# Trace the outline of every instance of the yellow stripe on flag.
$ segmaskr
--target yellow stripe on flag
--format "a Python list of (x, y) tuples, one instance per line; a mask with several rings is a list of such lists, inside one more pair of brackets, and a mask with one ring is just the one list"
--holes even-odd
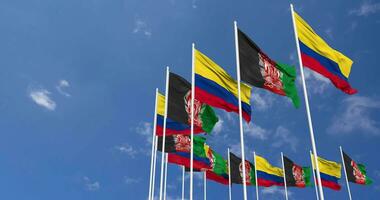
[[(237, 81), (232, 78), (226, 71), (201, 52), (197, 50), (195, 50), (195, 73), (205, 78), (215, 82), (216, 83), (231, 93), (236, 97), (238, 98), (238, 94)], [(243, 83), (241, 83), (241, 100), (250, 106), (251, 87)]]
[(283, 177), (284, 174), (282, 169), (281, 168), (272, 166), (265, 158), (256, 155), (256, 170), (260, 171), (277, 176)]
[[(321, 173), (327, 174), (333, 176), (337, 178), (341, 178), (341, 164), (336, 162), (327, 160), (320, 157), (318, 157), (318, 166)], [(314, 155), (312, 154), (311, 153), (311, 157), (313, 168), (314, 170), (315, 168), (314, 159)]]
[(158, 93), (157, 104), (157, 114), (163, 116), (164, 116), (165, 112), (165, 96), (160, 93)]
[(320, 36), (316, 34), (312, 27), (305, 21), (295, 12), (294, 13), (296, 26), (297, 30), (298, 38), (301, 42), (317, 53), (337, 63), (343, 75), (348, 78), (350, 73), (353, 62), (352, 60), (340, 52), (334, 49), (327, 44)]

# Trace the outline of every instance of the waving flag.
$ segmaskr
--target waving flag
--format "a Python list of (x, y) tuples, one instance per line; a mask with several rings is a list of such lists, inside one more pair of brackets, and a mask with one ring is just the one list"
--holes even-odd
[(256, 87), (263, 88), (272, 92), (284, 96), (288, 96), (292, 101), (295, 107), (298, 109), (300, 102), (295, 83), (296, 77), (296, 71), (294, 67), (283, 64), (278, 63), (273, 60), (266, 55), (247, 35), (238, 29), (239, 56), (240, 62), (240, 68), (241, 80), (251, 85)]
[(284, 174), (282, 169), (277, 167), (272, 166), (265, 158), (256, 155), (256, 165), (257, 175), (258, 185), (260, 186), (269, 187), (275, 185), (279, 186), (283, 186), (284, 184), (284, 180), (283, 178)]
[(294, 13), (295, 23), (298, 36), (299, 45), (301, 53), (301, 57), (303, 65), (315, 71), (329, 79), (337, 88), (348, 94), (354, 94), (358, 91), (356, 89), (352, 88), (348, 81), (353, 61), (345, 55), (329, 46), (312, 28), (309, 24), (305, 21), (295, 12)]
[(207, 157), (209, 158), (211, 166), (211, 169), (206, 172), (206, 178), (222, 184), (227, 185), (229, 184), (228, 169), (228, 164), (226, 160), (220, 155), (212, 150), (208, 145), (205, 145), (205, 152)]
[[(238, 86), (236, 81), (224, 70), (209, 58), (196, 49), (195, 52), (195, 85), (196, 99), (209, 105), (215, 107), (223, 109), (229, 112), (234, 112), (239, 113), (238, 98)], [(248, 122), (251, 120), (251, 109), (250, 104), (251, 88), (247, 85), (241, 83), (241, 94), (242, 114), (244, 119)]]
[(347, 174), (348, 181), (358, 184), (364, 185), (368, 185), (372, 183), (372, 180), (368, 178), (366, 171), (366, 169), (364, 165), (360, 164), (357, 163), (353, 160), (344, 152), (343, 153), (344, 162)]
[[(231, 182), (234, 183), (239, 184), (243, 184), (243, 170), (242, 159), (232, 153), (230, 153), (230, 167), (231, 173), (230, 171), (231, 178)], [(246, 174), (246, 184), (249, 185), (255, 185), (256, 181), (255, 180), (255, 169), (253, 164), (246, 160), (245, 162)]]
[(312, 172), (310, 167), (302, 167), (296, 164), (291, 160), (285, 156), (283, 157), (284, 161), (284, 166), (287, 186), (291, 186), (303, 188), (307, 186), (311, 186), (311, 174)]
[[(321, 178), (322, 186), (335, 190), (339, 190), (342, 188), (341, 187), (338, 182), (341, 177), (341, 164), (318, 157), (318, 165), (320, 173)], [(311, 158), (313, 165), (313, 169), (315, 169), (314, 158), (313, 154)]]

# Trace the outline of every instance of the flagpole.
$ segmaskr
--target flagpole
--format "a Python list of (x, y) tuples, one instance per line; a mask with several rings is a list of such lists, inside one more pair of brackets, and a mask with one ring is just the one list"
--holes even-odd
[(281, 152), (282, 165), (284, 177), (284, 182), (285, 196), (286, 198), (284, 199), (288, 200), (287, 184), (286, 177), (284, 162), (284, 159), (283, 152)]
[(154, 116), (153, 125), (152, 142), (151, 159), (150, 173), (149, 186), (149, 195), (148, 199), (151, 199), (152, 193), (152, 187), (153, 171), (154, 153), (155, 137), (156, 133), (156, 129), (157, 107), (158, 89), (159, 88), (156, 88), (155, 95), (155, 101)]
[[(304, 76), (303, 65), (301, 57), (300, 47), (299, 46), (298, 37), (294, 16), (294, 9), (292, 4), (290, 4), (291, 10), (292, 18), (294, 33), (298, 56), (299, 62), (299, 67), (301, 72), (301, 76), (304, 95), (304, 97), (306, 108), (309, 128), (311, 140), (313, 153), (316, 167), (318, 181), (321, 183), (321, 180), (318, 161), (318, 156), (315, 141), (313, 128), (311, 115), (309, 105), (308, 95)], [(321, 200), (324, 200), (324, 196), (322, 186), (321, 184), (318, 184), (320, 195)]]
[(184, 186), (185, 182), (184, 184), (185, 180), (185, 166), (182, 166), (182, 200), (184, 200), (184, 193), (185, 191)]
[(231, 172), (230, 157), (230, 150), (228, 147), (228, 167), (229, 183), (229, 200), (232, 200), (232, 196), (231, 185)]
[(165, 155), (165, 148), (166, 132), (166, 128), (167, 112), (168, 102), (169, 84), (169, 67), (167, 67), (166, 70), (166, 77), (165, 96), (165, 109), (163, 127), (163, 137), (162, 142), (161, 161), (161, 167), (160, 186), (160, 191), (159, 200), (163, 200), (163, 187), (164, 173)]
[(238, 38), (237, 23), (238, 22), (234, 21), (235, 45), (236, 58), (237, 78), (238, 92), (239, 120), (241, 147), (242, 160), (243, 176), (243, 190), (244, 200), (247, 200), (247, 195), (246, 176), (245, 157), (244, 143), (243, 126), (242, 110), (241, 99), (241, 86), (240, 79), (241, 81), (240, 74), (240, 66), (239, 51)]
[(166, 193), (167, 185), (167, 174), (168, 160), (168, 153), (165, 153), (165, 171), (164, 186), (164, 200), (166, 200), (166, 195), (167, 197)]
[[(311, 160), (312, 163), (312, 167), (313, 179), (315, 184), (314, 185), (316, 194), (317, 200), (319, 200), (319, 197), (317, 185), (318, 180), (317, 182), (316, 177), (314, 169), (312, 160)], [(310, 160), (311, 158), (312, 159), (312, 151), (310, 151)]]
[(253, 154), (254, 152), (254, 168), (255, 176), (256, 194), (256, 200), (259, 200), (259, 196), (258, 185), (259, 185), (258, 183), (257, 172), (256, 167), (257, 169), (256, 160), (256, 154), (254, 150)]
[(154, 198), (155, 188), (155, 182), (156, 170), (157, 154), (157, 148), (158, 140), (158, 136), (155, 136), (154, 156), (153, 171), (152, 183), (152, 187), (151, 200), (155, 199)]
[(206, 171), (204, 171), (204, 200), (207, 200), (207, 184), (206, 186), (207, 182), (206, 179), (207, 179), (206, 175)]
[(352, 198), (349, 184), (347, 174), (345, 163), (343, 155), (343, 151), (341, 146), (338, 148), (340, 148), (340, 152), (342, 161), (343, 168), (344, 170), (346, 183), (349, 197), (350, 200), (352, 200)]
[(195, 73), (195, 65), (194, 61), (195, 45), (196, 44), (192, 43), (192, 72), (191, 79), (192, 83), (191, 88), (191, 137), (190, 164), (190, 192), (189, 190), (190, 196), (190, 200), (193, 200), (193, 158), (194, 160), (193, 155), (194, 131), (194, 110), (195, 92)]

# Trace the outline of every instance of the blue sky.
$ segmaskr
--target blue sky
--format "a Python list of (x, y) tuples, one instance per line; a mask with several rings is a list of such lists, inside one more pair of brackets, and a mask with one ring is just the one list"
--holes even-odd
[[(68, 199), (74, 200), (123, 199), (145, 199), (148, 192), (150, 157), (150, 146), (149, 142), (154, 108), (154, 91), (157, 86), (163, 93), (165, 77), (165, 66), (170, 65), (172, 71), (190, 79), (191, 65), (191, 43), (195, 41), (196, 47), (226, 69), (232, 76), (236, 76), (233, 31), (233, 20), (237, 20), (239, 27), (243, 30), (275, 60), (297, 65), (296, 53), (288, 1), (269, 1), (165, 0), (158, 1), (150, 0), (67, 0), (63, 1), (31, 0), (0, 0), (0, 167), (0, 198), (21, 200)], [(375, 181), (372, 186), (364, 187), (351, 184), (353, 199), (376, 199), (380, 194), (380, 162), (378, 156), (380, 137), (379, 111), (380, 107), (378, 55), (380, 28), (380, 1), (327, 1), (307, 0), (293, 2), (297, 11), (328, 42), (354, 60), (350, 81), (359, 91), (358, 95), (348, 96), (333, 87), (326, 79), (306, 70), (318, 152), (323, 158), (340, 161), (339, 144), (356, 160), (366, 164), (369, 176)], [(253, 123), (245, 126), (246, 154), (251, 159), (254, 150), (274, 164), (280, 165), (280, 151), (301, 165), (310, 165), (308, 152), (311, 148), (304, 104), (298, 110), (293, 107), (288, 99), (254, 88), (252, 93)], [(220, 121), (212, 135), (207, 136), (209, 144), (220, 154), (227, 156), (227, 146), (239, 155), (238, 115), (217, 110)], [(180, 171), (178, 166), (170, 165), (168, 179), (168, 195), (172, 200), (180, 197)], [(228, 192), (227, 187), (208, 181), (208, 199), (227, 199)], [(291, 188), (291, 199), (314, 199), (314, 188), (301, 189)], [(283, 199), (281, 188), (260, 189), (260, 196), (264, 199)], [(339, 193), (325, 188), (325, 196), (329, 199), (347, 199), (345, 184), (341, 179), (342, 189)], [(197, 174), (195, 190), (197, 199), (202, 197), (202, 181)], [(242, 199), (242, 188), (238, 185), (233, 185), (233, 195), (235, 199)], [(254, 199), (254, 188), (249, 188), (249, 198)], [(298, 85), (299, 95), (303, 97), (300, 85)]]

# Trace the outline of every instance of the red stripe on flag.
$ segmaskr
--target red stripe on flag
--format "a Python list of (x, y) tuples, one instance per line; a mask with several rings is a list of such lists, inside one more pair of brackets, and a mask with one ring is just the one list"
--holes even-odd
[[(171, 163), (181, 165), (190, 168), (190, 160), (191, 159), (187, 158), (174, 154), (170, 154), (169, 152), (168, 157), (168, 162)], [(204, 163), (193, 160), (193, 168), (196, 169), (200, 170), (205, 169), (211, 169), (211, 167)]]
[(275, 186), (273, 185), (280, 186), (284, 186), (284, 183), (279, 183), (272, 181), (264, 179), (259, 178), (257, 179), (258, 183), (259, 186), (268, 187)]
[[(165, 135), (167, 136), (181, 134), (186, 135), (190, 135), (191, 130), (190, 129), (184, 130), (179, 131), (170, 129), (167, 128), (166, 131)], [(156, 127), (156, 135), (159, 136), (163, 136), (163, 127), (162, 127), (158, 125)], [(201, 128), (197, 127), (194, 127), (194, 134), (199, 134), (204, 132)]]
[(225, 185), (229, 185), (229, 180), (222, 176), (220, 176), (211, 171), (206, 171), (206, 178), (214, 181)]

